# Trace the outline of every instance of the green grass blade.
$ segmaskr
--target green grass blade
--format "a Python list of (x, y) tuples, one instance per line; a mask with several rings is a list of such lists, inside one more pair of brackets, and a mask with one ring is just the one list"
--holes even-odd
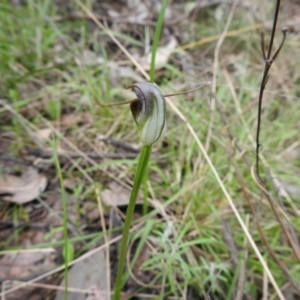
[(150, 69), (150, 81), (153, 82), (154, 82), (155, 78), (155, 63), (156, 55), (161, 34), (163, 23), (165, 12), (168, 2), (168, 0), (163, 0), (157, 23), (156, 25), (153, 43), (152, 49), (152, 53)]

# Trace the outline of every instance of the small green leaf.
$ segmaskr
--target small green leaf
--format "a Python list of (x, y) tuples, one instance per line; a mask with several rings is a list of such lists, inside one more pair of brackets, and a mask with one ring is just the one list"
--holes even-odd
[(57, 99), (53, 99), (48, 101), (48, 112), (52, 120), (58, 120), (60, 118), (61, 114), (61, 101)]
[(67, 247), (64, 247), (63, 252), (64, 259), (66, 264), (67, 264), (72, 261), (74, 260), (74, 247), (72, 243), (68, 242), (67, 245)]

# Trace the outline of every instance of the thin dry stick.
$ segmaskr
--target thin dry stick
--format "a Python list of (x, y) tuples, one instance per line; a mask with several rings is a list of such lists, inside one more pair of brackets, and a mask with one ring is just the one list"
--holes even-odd
[[(32, 284), (28, 284), (25, 288), (35, 287), (42, 288), (50, 290), (63, 291), (65, 290), (65, 287), (55, 285), (39, 283), (30, 283)], [(101, 294), (106, 295), (106, 292), (102, 291), (103, 290), (87, 289), (82, 289), (70, 287), (68, 287), (68, 291), (73, 293), (86, 294)], [(15, 285), (19, 286), (22, 281), (14, 280), (12, 281), (9, 280), (5, 281), (6, 285), (11, 288), (11, 287)]]
[[(239, 277), (237, 285), (236, 295), (235, 300), (243, 300), (244, 288), (246, 280), (247, 261), (249, 253), (249, 244), (247, 239), (245, 238), (244, 237), (243, 245), (245, 249), (244, 257), (242, 259), (241, 263), (238, 277)], [(248, 229), (249, 227), (250, 217), (248, 214), (246, 217), (246, 223)]]
[(35, 253), (54, 253), (57, 251), (53, 248), (37, 248), (33, 249), (24, 249), (6, 250), (2, 250), (0, 251), (0, 255), (11, 254), (19, 254), (30, 253), (28, 254)]
[[(197, 143), (201, 151), (215, 176), (217, 181), (230, 205), (234, 213), (250, 243), (253, 249), (261, 263), (267, 274), (276, 292), (281, 300), (285, 300), (282, 293), (275, 280), (259, 250), (257, 246), (252, 238), (235, 205), (224, 185), (216, 170), (203, 146), (194, 130), (190, 124), (187, 120), (174, 104), (167, 98), (166, 100), (171, 107), (186, 125), (189, 130)], [(120, 49), (125, 53), (135, 66), (137, 66), (146, 79), (149, 80), (149, 76), (142, 68), (138, 63), (128, 52), (121, 44), (113, 35), (111, 31), (107, 31), (103, 26), (83, 4), (77, 1), (76, 1), (89, 16), (91, 19), (108, 33), (116, 43), (118, 46), (121, 45)]]
[[(189, 43), (185, 45), (180, 46), (174, 49), (173, 52), (179, 52), (183, 50), (189, 49), (194, 47), (203, 45), (204, 44), (216, 41), (216, 40), (220, 39), (221, 35), (221, 34), (213, 36), (203, 38), (200, 40), (193, 42)], [(239, 35), (245, 32), (253, 31), (259, 29), (264, 25), (262, 24), (254, 24), (252, 25), (247, 27), (241, 28), (234, 30), (226, 32), (225, 38), (226, 37), (230, 37)]]
[(271, 58), (271, 54), (273, 49), (273, 45), (278, 17), (280, 4), (280, 0), (277, 0), (274, 17), (273, 25), (267, 55), (265, 52), (264, 40), (264, 36), (262, 33), (261, 40), (261, 48), (263, 56), (265, 62), (265, 66), (263, 76), (261, 83), (259, 95), (258, 110), (257, 120), (256, 143), (256, 174), (259, 180), (263, 182), (260, 176), (259, 169), (259, 155), (261, 146), (260, 141), (261, 121), (262, 109), (262, 105), (264, 90), (267, 83), (268, 77), (269, 72), (272, 64), (281, 50), (285, 40), (286, 34), (287, 29), (283, 30), (283, 38), (281, 43), (279, 47)]
[(268, 288), (268, 278), (265, 271), (263, 273), (263, 295), (262, 300), (268, 300), (268, 293), (269, 295)]
[(279, 213), (277, 208), (277, 204), (275, 202), (272, 198), (266, 187), (264, 183), (258, 180), (255, 179), (257, 179), (256, 177), (257, 173), (256, 173), (254, 165), (251, 168), (251, 172), (252, 176), (267, 198), (271, 206), (273, 212), (283, 231), (299, 263), (300, 263), (300, 253), (298, 248), (292, 237), (291, 233), (285, 225)]
[[(157, 295), (150, 294), (140, 293), (141, 294), (136, 294), (136, 297), (141, 298), (153, 299), (157, 299)], [(181, 297), (183, 298), (176, 296), (177, 297), (172, 296), (168, 296), (168, 298), (166, 299), (171, 300), (186, 300), (186, 297)]]
[(212, 95), (210, 107), (210, 121), (208, 129), (207, 136), (205, 144), (205, 150), (208, 151), (212, 134), (213, 128), (214, 119), (215, 105), (216, 100), (215, 98), (217, 86), (217, 77), (219, 61), (219, 54), (221, 46), (225, 38), (232, 20), (237, 3), (237, 0), (235, 0), (232, 5), (228, 18), (223, 31), (216, 45), (214, 53), (213, 75), (212, 82)]
[(98, 187), (95, 190), (100, 217), (102, 230), (104, 234), (104, 240), (106, 247), (105, 255), (106, 259), (106, 264), (107, 268), (106, 271), (107, 287), (106, 285), (107, 291), (107, 299), (111, 299), (111, 290), (110, 292), (111, 284), (111, 278), (109, 268), (110, 270), (110, 246), (108, 242), (109, 240), (106, 228), (104, 216), (103, 207), (102, 202), (100, 196), (100, 191)]

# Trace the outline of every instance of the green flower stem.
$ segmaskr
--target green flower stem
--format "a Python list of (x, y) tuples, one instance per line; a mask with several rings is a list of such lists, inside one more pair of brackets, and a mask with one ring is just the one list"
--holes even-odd
[(148, 177), (149, 169), (147, 166), (143, 177), (143, 216), (145, 216), (148, 212), (148, 200), (147, 202), (148, 194)]
[(126, 213), (125, 221), (123, 229), (121, 246), (120, 249), (120, 254), (118, 264), (116, 281), (114, 295), (113, 300), (120, 300), (120, 296), (122, 288), (122, 278), (125, 260), (126, 255), (127, 251), (127, 246), (130, 228), (132, 218), (138, 194), (145, 172), (146, 172), (149, 159), (151, 153), (152, 145), (143, 145), (139, 158), (133, 186), (131, 193), (128, 207)]

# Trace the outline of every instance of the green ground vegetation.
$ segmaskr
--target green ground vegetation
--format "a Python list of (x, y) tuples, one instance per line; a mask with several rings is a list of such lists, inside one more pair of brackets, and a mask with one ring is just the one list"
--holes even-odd
[[(68, 11), (86, 16), (75, 2), (68, 7), (49, 1), (30, 1), (19, 4), (3, 1), (0, 5), (0, 121), (1, 131), (13, 132), (14, 138), (10, 146), (11, 153), (20, 160), (25, 147), (53, 148), (52, 138), (37, 143), (33, 134), (41, 128), (57, 128), (56, 141), (67, 151), (74, 152), (65, 139), (83, 152), (115, 153), (117, 149), (112, 145), (101, 142), (99, 137), (105, 135), (132, 145), (139, 145), (136, 127), (128, 107), (101, 108), (94, 103), (93, 97), (107, 103), (130, 99), (131, 94), (123, 88), (135, 82), (133, 76), (141, 75), (105, 32), (86, 17), (68, 18)], [(184, 122), (167, 105), (167, 129), (162, 139), (154, 145), (149, 167), (147, 196), (160, 202), (166, 214), (162, 214), (157, 208), (151, 208), (146, 215), (140, 214), (133, 224), (144, 223), (131, 236), (140, 251), (147, 242), (152, 245), (151, 254), (141, 267), (145, 273), (153, 275), (145, 285), (160, 299), (167, 296), (183, 297), (187, 289), (196, 295), (207, 293), (214, 299), (233, 299), (242, 274), (246, 275), (242, 292), (258, 300), (263, 293), (264, 271), (207, 163)], [(276, 256), (281, 260), (296, 283), (300, 284), (300, 267), (273, 213), (267, 200), (251, 175), (251, 167), (255, 160), (255, 149), (251, 140), (256, 134), (257, 102), (263, 67), (259, 30), (253, 30), (225, 38), (218, 57), (218, 70), (213, 70), (216, 40), (182, 51), (174, 50), (164, 68), (156, 70), (156, 82), (165, 93), (187, 90), (213, 79), (216, 71), (216, 93), (212, 94), (212, 85), (206, 84), (196, 92), (171, 98), (174, 103), (187, 119), (205, 146), (209, 156), (268, 265), (280, 288), (289, 281), (267, 250), (257, 229), (259, 223)], [(299, 36), (290, 34), (271, 71), (264, 98), (261, 136), (262, 154), (268, 164), (261, 163), (261, 170), (282, 217), (295, 238), (299, 239), (300, 217), (300, 203), (299, 92)], [(95, 186), (102, 191), (112, 179), (116, 178), (131, 187), (137, 159), (105, 159), (91, 163), (79, 158), (62, 165), (62, 178), (75, 178), (79, 182), (74, 191), (78, 200), (78, 228), (80, 228), (82, 201), (95, 201)], [(222, 33), (230, 7), (213, 7), (205, 8), (191, 24), (184, 21), (163, 30), (160, 47), (166, 44), (173, 33), (183, 45)], [(145, 46), (153, 37), (154, 25), (116, 24), (110, 19), (109, 24), (114, 34), (130, 53), (143, 54)], [(259, 23), (252, 12), (238, 6), (228, 31), (250, 26)], [(26, 214), (19, 204), (9, 206), (7, 213), (16, 223), (26, 219)], [(81, 232), (77, 239), (84, 241), (86, 251), (96, 243), (102, 235)], [(13, 238), (1, 242), (1, 248), (5, 250), (18, 247), (19, 231), (14, 232)], [(274, 182), (274, 175), (290, 195), (286, 198)], [(55, 164), (53, 159), (49, 164), (49, 174), (55, 174)], [(268, 21), (272, 21), (272, 5), (265, 14)], [(258, 212), (254, 217), (249, 205), (249, 200)], [(72, 119), (69, 125), (62, 121), (68, 114)], [(279, 45), (281, 36), (279, 31), (274, 44)], [(70, 236), (70, 243), (75, 244), (79, 241)], [(75, 258), (82, 254), (82, 249), (75, 252)], [(96, 7), (94, 12), (101, 14), (101, 8)], [(48, 246), (64, 242), (52, 241)], [(269, 285), (270, 296), (275, 292)], [(138, 258), (133, 253), (132, 263)], [(132, 76), (127, 69), (135, 70)]]

